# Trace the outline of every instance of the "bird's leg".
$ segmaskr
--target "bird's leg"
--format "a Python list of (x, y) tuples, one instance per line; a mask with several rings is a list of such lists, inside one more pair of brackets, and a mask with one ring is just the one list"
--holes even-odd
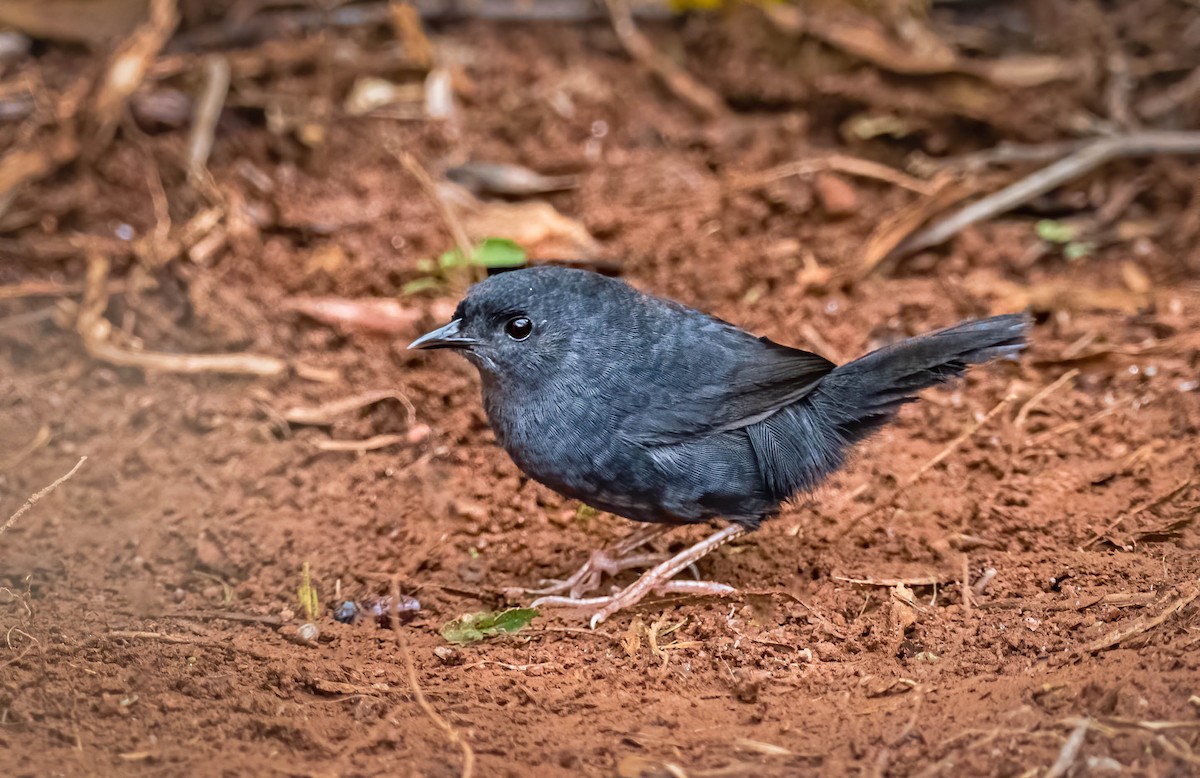
[(602, 574), (613, 575), (627, 569), (653, 566), (662, 560), (661, 554), (631, 554), (638, 548), (670, 531), (673, 526), (652, 524), (636, 530), (608, 548), (593, 551), (588, 561), (567, 579), (553, 579), (543, 580), (544, 588), (522, 590), (527, 594), (551, 595), (566, 592), (574, 599), (584, 592), (597, 588)]
[(534, 601), (530, 607), (550, 606), (585, 607), (599, 607), (590, 620), (593, 628), (618, 611), (636, 604), (651, 592), (660, 594), (671, 593), (726, 595), (735, 591), (733, 587), (720, 583), (701, 581), (672, 581), (672, 577), (722, 545), (745, 533), (746, 529), (740, 525), (734, 524), (721, 530), (670, 558), (644, 573), (637, 581), (610, 596), (587, 598), (556, 596), (545, 596)]

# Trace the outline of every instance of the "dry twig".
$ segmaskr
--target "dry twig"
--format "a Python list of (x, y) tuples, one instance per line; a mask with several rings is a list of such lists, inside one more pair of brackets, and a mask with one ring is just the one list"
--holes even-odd
[(827, 153), (788, 162), (761, 172), (736, 178), (728, 185), (728, 189), (739, 190), (759, 187), (787, 177), (810, 175), (824, 171), (838, 172), (853, 176), (885, 182), (927, 196), (934, 194), (937, 188), (933, 183), (916, 178), (886, 165), (838, 153)]
[(93, 358), (118, 366), (187, 374), (210, 373), (263, 376), (281, 375), (287, 371), (287, 363), (277, 358), (249, 353), (209, 354), (180, 354), (132, 350), (117, 345), (108, 340), (113, 326), (102, 316), (108, 302), (107, 283), (110, 263), (105, 258), (94, 255), (88, 259), (87, 288), (76, 323), (76, 328), (88, 352)]
[[(394, 635), (402, 656), (410, 688), (418, 704), (427, 717), (446, 734), (450, 741), (461, 749), (463, 761), (460, 778), (472, 778), (475, 764), (475, 754), (469, 742), (447, 721), (436, 711), (426, 697), (419, 683), (409, 646), (398, 618), (392, 618), (391, 622)], [(401, 603), (398, 578), (391, 575), (391, 603)]]
[(1083, 718), (1076, 726), (1072, 733), (1064, 744), (1055, 762), (1047, 772), (1044, 778), (1060, 778), (1066, 775), (1077, 759), (1080, 751), (1085, 741), (1086, 735), (1091, 725), (1090, 718)]
[(188, 139), (187, 165), (189, 178), (194, 184), (208, 179), (207, 164), (213, 146), (216, 126), (224, 106), (230, 85), (231, 71), (229, 61), (221, 55), (211, 55), (205, 59), (205, 84), (196, 106), (195, 117)]
[(1187, 477), (1166, 492), (1150, 499), (1137, 507), (1122, 513), (1103, 530), (1079, 547), (1079, 550), (1084, 551), (1106, 537), (1126, 520), (1145, 511), (1153, 509), (1172, 501), (1190, 489), (1194, 483), (1192, 477)]
[(1119, 628), (1096, 640), (1079, 650), (1080, 654), (1096, 653), (1119, 645), (1130, 638), (1143, 634), (1159, 626), (1183, 610), (1200, 596), (1200, 580), (1189, 591), (1169, 604), (1155, 617), (1148, 619), (1139, 619), (1130, 624)]
[(418, 182), (422, 189), (438, 210), (457, 247), (465, 259), (472, 256), (472, 246), (470, 238), (464, 226), (447, 201), (440, 195), (436, 184), (422, 165), (412, 154), (394, 147), (389, 143), (388, 148), (404, 167)]
[(13, 526), (18, 519), (32, 508), (36, 503), (59, 487), (63, 483), (72, 477), (86, 461), (88, 457), (83, 456), (71, 470), (46, 487), (31, 496), (5, 523), (0, 529), (0, 536)]
[(1200, 132), (1145, 131), (1097, 139), (1060, 160), (964, 208), (905, 240), (890, 253), (892, 257), (911, 254), (943, 243), (971, 225), (1009, 211), (1065, 183), (1088, 173), (1114, 159), (1164, 154), (1183, 155), (1200, 154)]
[(174, 31), (179, 19), (175, 0), (150, 0), (149, 17), (146, 22), (138, 26), (113, 54), (91, 102), (92, 119), (96, 124), (98, 144), (89, 147), (89, 151), (96, 153), (106, 146), (111, 139), (127, 101), (141, 85), (150, 67)]
[(635, 24), (628, 0), (605, 0), (612, 22), (614, 30), (626, 52), (641, 66), (656, 75), (673, 94), (704, 118), (719, 119), (730, 113), (723, 99), (713, 91), (696, 80), (692, 76), (659, 53)]

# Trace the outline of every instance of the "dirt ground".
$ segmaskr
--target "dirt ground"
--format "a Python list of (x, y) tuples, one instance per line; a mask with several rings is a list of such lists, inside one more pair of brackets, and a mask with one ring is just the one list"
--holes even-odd
[[(63, 312), (6, 326), (5, 320), (45, 309), (46, 298), (0, 302), (0, 518), (87, 456), (79, 472), (0, 537), (0, 762), (6, 775), (461, 775), (467, 746), (477, 775), (764, 776), (819, 775), (1193, 775), (1200, 769), (1200, 442), (1200, 240), (1200, 163), (1178, 157), (1116, 162), (1039, 208), (1089, 210), (1129, 195), (1120, 218), (1152, 227), (1072, 260), (1037, 237), (1032, 208), (969, 229), (950, 244), (844, 284), (815, 271), (853, 266), (870, 230), (915, 195), (871, 179), (787, 178), (760, 189), (720, 192), (725, 174), (760, 170), (836, 144), (850, 103), (790, 96), (753, 49), (734, 47), (715, 24), (689, 24), (661, 39), (684, 43), (697, 71), (726, 60), (714, 84), (744, 111), (726, 123), (701, 122), (624, 55), (608, 27), (459, 23), (434, 30), (434, 41), (464, 59), (457, 129), (432, 123), (346, 116), (331, 124), (319, 154), (300, 154), (236, 111), (222, 122), (209, 166), (217, 188), (246, 202), (270, 202), (269, 227), (230, 244), (206, 264), (182, 262), (138, 274), (135, 261), (115, 260), (107, 318), (158, 351), (261, 352), (307, 368), (272, 378), (166, 374), (110, 365), (89, 356)], [(897, 337), (1026, 304), (1012, 289), (1043, 293), (1030, 349), (1017, 365), (991, 365), (911, 406), (817, 494), (700, 563), (700, 574), (738, 587), (729, 599), (654, 598), (590, 631), (579, 613), (547, 609), (517, 635), (449, 648), (439, 629), (460, 614), (505, 606), (504, 590), (567, 573), (629, 528), (623, 519), (590, 513), (522, 477), (486, 428), (475, 370), (449, 353), (407, 353), (405, 343), (446, 316), (451, 290), (402, 298), (417, 311), (407, 331), (384, 337), (331, 328), (288, 310), (285, 299), (304, 295), (391, 296), (451, 242), (431, 201), (385, 147), (392, 142), (422, 158), (490, 159), (580, 175), (580, 186), (546, 199), (582, 223), (634, 285), (693, 304), (776, 340), (845, 360)], [(0, 283), (82, 284), (84, 255), (35, 253), (23, 244), (75, 231), (109, 235), (123, 222), (141, 236), (156, 229), (147, 166), (160, 165), (172, 208), (180, 208), (182, 133), (122, 134), (66, 211), (3, 241)], [(1004, 136), (960, 118), (929, 129), (945, 153), (967, 153), (1006, 140), (1041, 141), (1048, 132), (1032, 104)], [(332, 619), (337, 604), (388, 593), (391, 578), (422, 607), (400, 632)], [(386, 400), (314, 427), (283, 422), (285, 410), (393, 388), (414, 406)], [(297, 643), (298, 589), (306, 562), (322, 598), (317, 642)], [(318, 444), (389, 434), (400, 442), (364, 453), (322, 451)], [(61, 200), (84, 186), (75, 167), (41, 184), (38, 197)], [(402, 645), (408, 644), (426, 709), (406, 674)], [(686, 528), (659, 545), (677, 549), (705, 529)], [(1085, 738), (1070, 765), (1051, 770), (1072, 739)], [(1196, 7), (1165, 2), (1183, 21), (1200, 26)]]

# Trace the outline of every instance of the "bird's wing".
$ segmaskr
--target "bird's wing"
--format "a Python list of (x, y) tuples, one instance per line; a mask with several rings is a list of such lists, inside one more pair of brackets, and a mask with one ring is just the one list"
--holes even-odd
[(723, 328), (718, 337), (710, 339), (699, 349), (678, 352), (641, 374), (642, 385), (636, 393), (642, 405), (631, 410), (622, 427), (628, 438), (644, 445), (664, 445), (702, 436), (749, 426), (804, 398), (837, 365), (818, 355), (781, 345), (764, 338), (754, 338), (746, 333)]

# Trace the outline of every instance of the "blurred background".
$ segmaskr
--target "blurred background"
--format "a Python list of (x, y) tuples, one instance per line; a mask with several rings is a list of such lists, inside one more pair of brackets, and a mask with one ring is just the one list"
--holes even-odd
[[(17, 774), (562, 775), (1186, 775), (1198, 769), (1200, 537), (1196, 531), (1200, 344), (1200, 6), (1193, 0), (673, 0), (421, 0), (410, 2), (127, 0), (0, 0), (0, 520), (0, 733), (0, 752)], [(447, 319), (467, 286), (489, 272), (546, 262), (611, 274), (836, 361), (961, 318), (1030, 309), (1038, 324), (1023, 363), (988, 369), (912, 408), (822, 491), (701, 565), (743, 592), (728, 600), (652, 600), (593, 634), (568, 611), (461, 635), (462, 614), (493, 614), (516, 602), (505, 591), (569, 572), (627, 526), (525, 481), (495, 444), (478, 403), (478, 377), (461, 359), (404, 350), (412, 338)]]

